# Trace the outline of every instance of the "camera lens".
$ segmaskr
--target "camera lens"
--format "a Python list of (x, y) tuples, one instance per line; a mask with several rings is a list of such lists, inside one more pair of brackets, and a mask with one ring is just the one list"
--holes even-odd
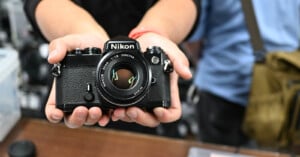
[(146, 95), (151, 85), (152, 73), (149, 64), (142, 54), (138, 51), (115, 51), (107, 51), (104, 56), (100, 60), (96, 72), (96, 84), (99, 95), (107, 102), (116, 106), (121, 106), (123, 107), (133, 105), (139, 103)]
[(111, 74), (111, 78), (112, 84), (116, 86), (118, 88), (123, 89), (127, 89), (131, 88), (135, 85), (137, 78), (137, 77), (131, 69), (127, 67), (123, 67), (119, 66), (119, 67), (112, 68)]

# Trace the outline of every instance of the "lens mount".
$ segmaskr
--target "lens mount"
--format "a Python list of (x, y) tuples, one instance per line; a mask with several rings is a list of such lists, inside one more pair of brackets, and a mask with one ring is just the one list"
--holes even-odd
[(151, 84), (151, 71), (150, 67), (148, 63), (143, 56), (140, 51), (134, 51), (114, 50), (106, 53), (100, 60), (97, 67), (96, 76), (96, 83), (98, 92), (103, 99), (109, 103), (116, 106), (121, 107), (125, 107), (130, 106), (136, 104), (141, 101), (148, 92)]

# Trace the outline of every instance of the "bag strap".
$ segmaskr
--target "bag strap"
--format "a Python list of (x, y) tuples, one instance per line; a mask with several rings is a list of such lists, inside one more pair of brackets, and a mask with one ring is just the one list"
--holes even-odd
[(255, 14), (252, 2), (252, 0), (241, 0), (243, 12), (244, 12), (245, 20), (250, 36), (250, 40), (254, 51), (255, 61), (258, 62), (262, 62), (265, 60), (265, 56), (266, 52), (264, 46), (259, 30)]

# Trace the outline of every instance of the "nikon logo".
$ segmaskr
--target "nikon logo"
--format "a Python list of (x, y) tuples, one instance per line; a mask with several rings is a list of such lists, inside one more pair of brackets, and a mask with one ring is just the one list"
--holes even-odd
[(110, 44), (110, 49), (135, 49), (135, 45), (133, 44), (127, 44), (117, 43), (114, 43)]

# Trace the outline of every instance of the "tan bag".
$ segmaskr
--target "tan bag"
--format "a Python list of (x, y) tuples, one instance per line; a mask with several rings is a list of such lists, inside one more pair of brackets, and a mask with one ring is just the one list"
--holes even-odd
[[(299, 133), (296, 132), (297, 126), (296, 126), (299, 116), (300, 99), (298, 100), (300, 93), (300, 52), (286, 53), (288, 52), (276, 52), (266, 54), (266, 62), (256, 63), (253, 68), (253, 74), (251, 90), (249, 98), (249, 101), (246, 112), (243, 125), (243, 129), (245, 133), (257, 141), (259, 145), (268, 146), (283, 147), (291, 144), (295, 140), (299, 140)], [(298, 135), (298, 139), (294, 138)]]
[(255, 62), (253, 69), (253, 75), (248, 104), (247, 106), (243, 124), (243, 129), (246, 134), (256, 140), (258, 144), (265, 146), (280, 147), (285, 147), (289, 145), (300, 145), (300, 124), (299, 120), (300, 98), (300, 51), (290, 52), (266, 52), (260, 34), (256, 20), (252, 2), (251, 0), (242, 0), (242, 5), (249, 33), (252, 46), (254, 50)]

